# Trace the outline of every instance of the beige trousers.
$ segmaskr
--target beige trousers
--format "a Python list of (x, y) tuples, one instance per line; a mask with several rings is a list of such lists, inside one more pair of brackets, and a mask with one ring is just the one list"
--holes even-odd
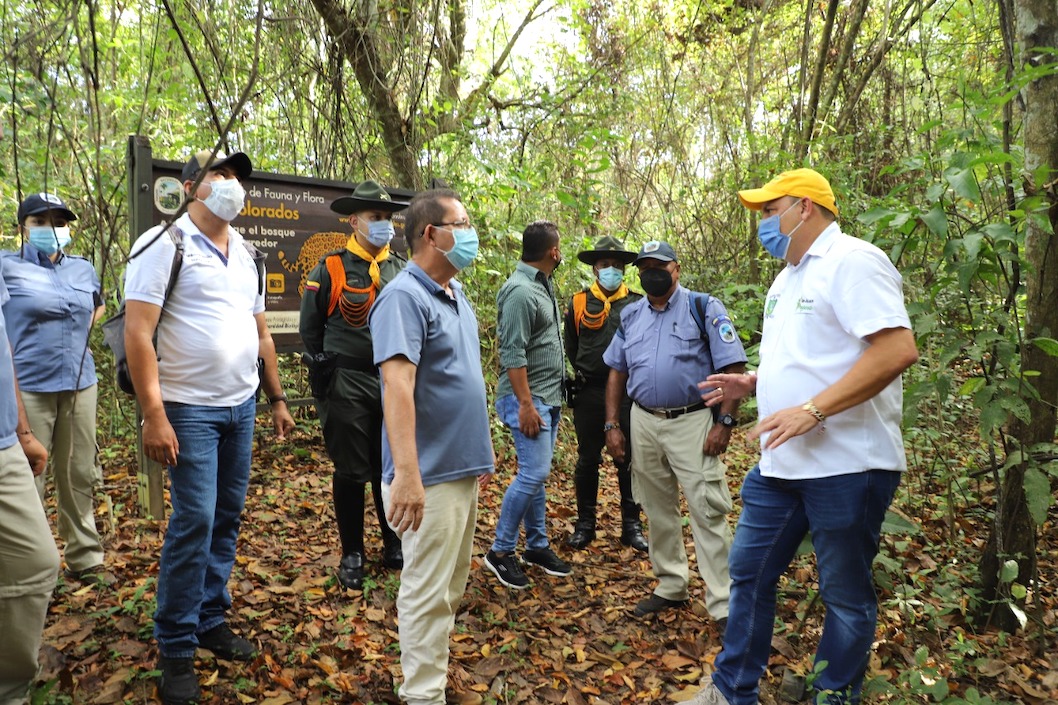
[(0, 705), (19, 705), (25, 701), (28, 689), (38, 671), (38, 657), (47, 610), (56, 581), (59, 564), (58, 552), (35, 488), (31, 469), (20, 445), (16, 444), (0, 451)]
[[(94, 494), (102, 482), (101, 472), (97, 463), (96, 424), (97, 385), (92, 385), (78, 392), (39, 393), (23, 391), (21, 395), (29, 422), (37, 437), (49, 452), (49, 470), (52, 475), (56, 493), (59, 535), (65, 544), (64, 557), (68, 568), (78, 571), (103, 564), (104, 552), (94, 517)], [(46, 473), (37, 477), (37, 488), (42, 502), (45, 495)]]
[[(418, 530), (405, 532), (401, 538), (404, 561), (397, 601), (398, 627), (403, 678), (398, 694), (404, 702), (414, 705), (444, 705), (449, 657), (449, 636), (455, 624), (455, 616), (464, 594), (468, 579), (475, 532), (478, 489), (477, 476), (426, 487), (424, 517)], [(382, 485), (383, 500), (388, 514), (390, 502), (390, 486)]]
[(725, 477), (725, 466), (718, 458), (705, 455), (703, 449), (705, 438), (712, 425), (712, 415), (709, 408), (689, 413), (673, 419), (661, 419), (633, 405), (631, 417), (632, 477), (633, 493), (649, 520), (648, 544), (653, 571), (659, 582), (654, 594), (672, 600), (688, 599), (689, 574), (688, 559), (685, 548), (680, 507), (680, 488), (687, 502), (699, 571), (707, 587), (706, 609), (714, 619), (727, 617), (730, 586), (728, 559), (732, 534), (725, 518), (733, 506)]

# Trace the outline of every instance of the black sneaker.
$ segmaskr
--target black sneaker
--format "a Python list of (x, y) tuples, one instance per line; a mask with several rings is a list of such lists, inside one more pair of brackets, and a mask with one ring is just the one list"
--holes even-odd
[(493, 550), (489, 550), (484, 559), (485, 564), (496, 576), (503, 585), (510, 588), (521, 590), (529, 587), (529, 581), (522, 570), (517, 559), (513, 553), (500, 557)]
[(548, 546), (542, 549), (527, 549), (522, 555), (524, 562), (539, 566), (548, 574), (554, 576), (567, 576), (571, 574), (572, 568), (570, 564), (560, 559)]
[(244, 661), (252, 660), (258, 653), (257, 648), (249, 641), (235, 634), (225, 622), (205, 632), (198, 635), (199, 646), (210, 651), (216, 656), (225, 660)]
[(200, 694), (200, 689), (192, 658), (172, 658), (160, 657), (158, 664), (160, 672), (157, 683), (159, 697), (163, 705), (187, 705), (199, 702)]
[(643, 617), (661, 612), (665, 610), (681, 607), (687, 604), (688, 600), (671, 600), (652, 593), (650, 596), (644, 599), (637, 604), (634, 610), (635, 617)]

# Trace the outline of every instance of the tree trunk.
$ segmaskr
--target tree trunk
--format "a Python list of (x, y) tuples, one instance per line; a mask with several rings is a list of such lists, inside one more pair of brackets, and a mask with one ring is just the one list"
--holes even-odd
[[(1024, 340), (1021, 349), (1023, 371), (1039, 371), (1039, 376), (1032, 379), (1037, 395), (1025, 394), (1032, 417), (1030, 423), (1014, 422), (1012, 432), (1026, 458), (1034, 444), (1053, 442), (1056, 428), (1055, 401), (1058, 397), (1058, 361), (1030, 342), (1039, 336), (1055, 337), (1058, 332), (1058, 244), (1051, 233), (1058, 232), (1058, 122), (1058, 75), (1051, 73), (1028, 83), (1022, 93), (1025, 110), (1023, 131), (1025, 159), (1024, 180), (1026, 195), (1042, 197), (1051, 226), (1050, 231), (1031, 219), (1026, 222), (1025, 261), (1028, 269)], [(982, 561), (982, 596), (989, 601), (997, 601), (995, 610), (986, 605), (985, 621), (1011, 632), (1019, 625), (1008, 606), (1009, 586), (998, 579), (1005, 561), (1016, 560), (1018, 565), (1017, 583), (1032, 588), (1036, 581), (1036, 523), (1029, 512), (1024, 485), (1027, 464), (1023, 463), (1007, 472), (1003, 480), (993, 530)], [(1058, 4), (1053, 0), (1015, 0), (1015, 19), (1018, 38), (1021, 44), (1023, 67), (1030, 68), (1054, 60), (1039, 49), (1058, 46)]]

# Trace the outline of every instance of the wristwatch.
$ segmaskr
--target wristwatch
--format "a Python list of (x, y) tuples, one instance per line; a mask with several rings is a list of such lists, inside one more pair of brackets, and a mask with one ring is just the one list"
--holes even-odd
[(722, 414), (718, 419), (719, 424), (725, 427), (730, 428), (737, 426), (738, 422), (736, 418), (730, 414)]
[(603, 428), (604, 433), (616, 429), (620, 430), (620, 425), (621, 424), (617, 423), (605, 422)]

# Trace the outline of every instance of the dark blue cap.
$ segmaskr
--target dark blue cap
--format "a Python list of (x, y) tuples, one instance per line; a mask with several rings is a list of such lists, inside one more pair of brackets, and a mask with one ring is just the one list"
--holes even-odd
[(652, 240), (643, 244), (635, 260), (636, 264), (645, 259), (655, 259), (666, 262), (673, 261), (678, 261), (675, 253), (673, 249), (667, 242), (656, 240)]
[(17, 221), (21, 225), (29, 215), (35, 215), (49, 211), (55, 211), (62, 214), (67, 221), (75, 221), (77, 217), (58, 196), (50, 193), (40, 192), (29, 196), (22, 201), (17, 212)]

